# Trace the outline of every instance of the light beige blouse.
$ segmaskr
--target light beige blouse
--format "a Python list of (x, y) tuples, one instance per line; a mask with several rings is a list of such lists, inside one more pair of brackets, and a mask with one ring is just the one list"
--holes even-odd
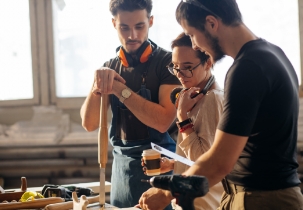
[[(214, 138), (219, 119), (223, 111), (223, 91), (219, 90), (213, 89), (206, 94), (196, 105), (188, 114), (188, 116), (192, 121), (194, 125), (194, 131), (183, 140), (181, 134), (178, 135), (176, 153), (193, 161), (197, 160), (197, 158), (208, 150), (211, 146), (214, 140)], [(222, 184), (219, 183), (214, 186), (210, 188), (208, 193), (205, 196), (195, 199), (194, 205), (196, 210), (214, 210), (218, 208), (223, 190)], [(176, 161), (174, 165), (174, 174), (181, 174), (189, 167), (180, 162)]]

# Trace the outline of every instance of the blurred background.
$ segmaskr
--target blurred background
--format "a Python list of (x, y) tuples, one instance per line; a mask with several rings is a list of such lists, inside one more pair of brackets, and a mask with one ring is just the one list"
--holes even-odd
[[(117, 34), (111, 22), (112, 17), (108, 8), (109, 0), (11, 0), (9, 1), (0, 1), (0, 148), (0, 185), (9, 188), (20, 187), (20, 176), (27, 177), (29, 187), (41, 186), (47, 183), (58, 184), (65, 184), (95, 181), (99, 181), (99, 168), (97, 156), (97, 131), (88, 133), (82, 128), (79, 112), (82, 104), (92, 85), (94, 71), (102, 65), (107, 60), (116, 56), (115, 49), (120, 45)], [(256, 35), (269, 41), (281, 47), (289, 58), (297, 73), (300, 85), (302, 83), (303, 33), (303, 0), (237, 0), (242, 13), (244, 22)], [(153, 7), (154, 23), (149, 32), (149, 38), (165, 49), (170, 50), (170, 43), (182, 30), (175, 19), (175, 9), (180, 1), (174, 0), (153, 0)], [(214, 66), (213, 72), (220, 85), (224, 87), (225, 74), (233, 61), (230, 57), (226, 57)], [(298, 159), (300, 163), (299, 173), (303, 173), (303, 113), (301, 105), (299, 124), (298, 151)], [(107, 180), (110, 181), (110, 174), (111, 160), (109, 160), (107, 170)], [(109, 157), (111, 157), (111, 149), (109, 145)], [(299, 95), (303, 97), (302, 88)], [(299, 103), (303, 104), (302, 97)]]

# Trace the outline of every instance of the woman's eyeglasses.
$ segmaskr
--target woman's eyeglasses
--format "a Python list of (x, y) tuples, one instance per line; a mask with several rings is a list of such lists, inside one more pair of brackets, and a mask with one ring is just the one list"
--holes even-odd
[(186, 68), (182, 69), (175, 68), (173, 63), (170, 63), (167, 67), (170, 73), (176, 76), (179, 72), (183, 77), (190, 78), (193, 76), (193, 72), (192, 71), (198, 67), (201, 63), (201, 62), (199, 63), (195, 66), (191, 68), (191, 67)]

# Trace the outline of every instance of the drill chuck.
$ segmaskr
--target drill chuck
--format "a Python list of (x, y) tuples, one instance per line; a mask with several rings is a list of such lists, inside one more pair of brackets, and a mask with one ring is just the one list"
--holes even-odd
[(158, 188), (166, 190), (170, 190), (170, 184), (172, 176), (155, 176), (153, 177), (149, 180), (149, 181), (151, 185), (152, 186), (156, 188)]

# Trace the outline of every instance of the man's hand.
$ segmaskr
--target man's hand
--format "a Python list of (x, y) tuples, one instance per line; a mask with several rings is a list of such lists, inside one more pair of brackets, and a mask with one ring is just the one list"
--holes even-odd
[(91, 92), (87, 97), (81, 108), (80, 114), (82, 119), (82, 126), (88, 131), (92, 131), (96, 130), (99, 126), (100, 116), (100, 94), (114, 94), (118, 97), (120, 96), (121, 92), (126, 86), (124, 85), (126, 82), (116, 71), (106, 67), (102, 67), (95, 71), (94, 77), (94, 81)]
[(95, 95), (106, 94), (111, 94), (113, 90), (113, 83), (115, 80), (125, 84), (126, 81), (115, 71), (107, 67), (101, 67), (101, 68), (95, 71), (93, 89), (92, 87), (92, 91)]
[(169, 191), (156, 188), (151, 188), (142, 194), (140, 199), (139, 200), (139, 204), (134, 207), (140, 208), (146, 210), (162, 210), (171, 203), (171, 201), (173, 198), (170, 192)]

